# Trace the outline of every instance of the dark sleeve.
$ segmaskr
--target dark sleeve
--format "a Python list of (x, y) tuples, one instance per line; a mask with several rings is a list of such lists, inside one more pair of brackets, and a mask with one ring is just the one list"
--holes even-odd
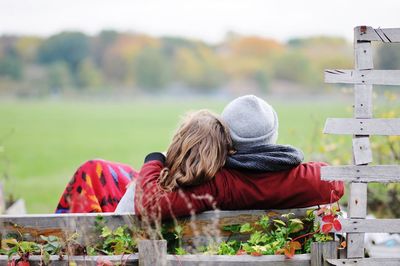
[(150, 160), (144, 164), (139, 173), (135, 191), (135, 211), (138, 216), (142, 217), (147, 216), (152, 219), (156, 219), (160, 218), (165, 219), (173, 217), (186, 216), (208, 210), (212, 209), (215, 204), (209, 197), (204, 197), (205, 195), (209, 195), (211, 193), (212, 185), (208, 182), (198, 186), (182, 189), (175, 190), (171, 192), (167, 192), (160, 188), (157, 182), (159, 177), (159, 175), (164, 166), (159, 160)]
[(144, 162), (145, 163), (146, 163), (150, 161), (154, 161), (153, 160), (161, 162), (163, 164), (165, 164), (166, 157), (162, 153), (158, 152), (154, 152), (149, 154), (145, 157)]

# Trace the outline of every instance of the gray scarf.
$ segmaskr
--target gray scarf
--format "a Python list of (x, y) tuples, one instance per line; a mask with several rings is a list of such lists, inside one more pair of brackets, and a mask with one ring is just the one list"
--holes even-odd
[(304, 157), (302, 151), (289, 145), (267, 144), (246, 149), (242, 149), (234, 154), (227, 157), (225, 167), (233, 169), (257, 172), (271, 172), (289, 170), (299, 165), (303, 161)]

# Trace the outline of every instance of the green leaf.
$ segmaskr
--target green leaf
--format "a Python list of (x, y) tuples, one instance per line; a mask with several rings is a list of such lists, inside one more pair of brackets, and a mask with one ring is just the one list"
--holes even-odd
[(45, 265), (48, 265), (50, 261), (50, 254), (48, 252), (44, 250), (42, 255), (42, 259)]
[(94, 247), (89, 246), (85, 249), (87, 250), (87, 254), (90, 256), (94, 256), (98, 254), (97, 253)]
[(235, 224), (233, 225), (229, 225), (223, 226), (223, 230), (225, 231), (229, 231), (235, 233), (239, 233), (240, 231), (241, 225), (239, 224)]
[(122, 237), (124, 234), (124, 228), (120, 226), (121, 227), (119, 227), (115, 230), (113, 234), (117, 236), (118, 236)]
[(19, 254), (18, 253), (18, 246), (15, 246), (9, 250), (7, 254), (9, 259), (15, 255)]
[(106, 226), (102, 228), (102, 231), (101, 236), (104, 237), (104, 238), (109, 236), (113, 234), (112, 233), (111, 229)]
[(3, 244), (18, 245), (18, 241), (16, 239), (12, 238), (7, 238), (9, 239), (3, 239), (2, 242)]
[(21, 241), (19, 244), (19, 246), (20, 250), (24, 253), (31, 253), (35, 251), (40, 250), (39, 246), (35, 242)]
[(286, 219), (291, 219), (289, 218), (295, 216), (295, 214), (293, 213), (286, 213), (288, 214), (283, 214), (280, 216)]
[(269, 219), (270, 219), (267, 215), (263, 215), (261, 219), (260, 219), (258, 223), (265, 231), (268, 228), (269, 224)]
[(274, 220), (273, 221), (278, 228), (280, 224), (281, 227), (282, 226), (286, 226), (285, 222), (281, 221), (283, 220), (276, 219)]
[(185, 249), (181, 247), (177, 247), (176, 249), (175, 247), (175, 251), (176, 255), (184, 255), (188, 254)]
[(304, 227), (303, 223), (300, 219), (296, 218), (294, 218), (289, 220), (289, 233), (295, 233), (301, 231)]
[(0, 249), (0, 254), (3, 255), (7, 255), (8, 254), (8, 250), (4, 249)]
[(253, 230), (252, 226), (248, 223), (243, 224), (240, 228), (240, 233), (245, 233), (252, 232)]
[(179, 235), (181, 235), (183, 232), (183, 227), (179, 225), (176, 225), (178, 226), (174, 226), (176, 227), (174, 228), (176, 233)]
[(251, 233), (250, 239), (247, 241), (251, 244), (255, 245), (261, 242), (262, 235), (260, 231), (255, 231), (252, 235)]
[(250, 245), (248, 244), (250, 243), (243, 243), (242, 245), (242, 249), (246, 251), (248, 253), (254, 252), (255, 251), (253, 247)]

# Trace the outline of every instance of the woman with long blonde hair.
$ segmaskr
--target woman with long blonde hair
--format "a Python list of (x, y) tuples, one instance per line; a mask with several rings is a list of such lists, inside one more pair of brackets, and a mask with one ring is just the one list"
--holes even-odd
[(232, 149), (232, 143), (228, 129), (220, 118), (216, 115), (206, 110), (201, 110), (190, 114), (185, 117), (181, 125), (174, 136), (166, 154), (165, 166), (161, 171), (158, 183), (165, 190), (170, 191), (178, 187), (197, 185), (208, 181), (214, 177), (218, 170), (222, 168), (225, 163), (227, 156)]

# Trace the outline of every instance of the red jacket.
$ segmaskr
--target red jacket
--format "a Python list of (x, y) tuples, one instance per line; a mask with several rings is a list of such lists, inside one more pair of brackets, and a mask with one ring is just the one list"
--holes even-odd
[(163, 192), (156, 183), (163, 164), (159, 161), (153, 160), (144, 164), (140, 172), (137, 181), (135, 196), (135, 212), (141, 216), (152, 214), (166, 218), (173, 216), (185, 216), (216, 208), (224, 210), (271, 209), (283, 209), (307, 207), (335, 202), (344, 195), (344, 183), (340, 181), (329, 182), (320, 180), (320, 167), (328, 164), (320, 162), (311, 162), (302, 164), (290, 170), (258, 174), (222, 168), (212, 180), (198, 186), (188, 187), (171, 192)]

